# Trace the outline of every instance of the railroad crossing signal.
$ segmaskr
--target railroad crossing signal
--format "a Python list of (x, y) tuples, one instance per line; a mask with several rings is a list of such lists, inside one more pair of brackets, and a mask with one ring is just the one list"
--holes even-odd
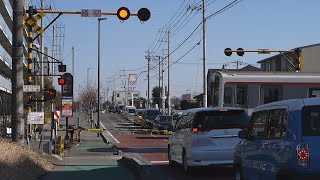
[(40, 13), (32, 18), (27, 17), (29, 16), (24, 15), (23, 18), (25, 22), (23, 25), (23, 28), (26, 29), (27, 29), (29, 25), (30, 26), (32, 27), (41, 34), (42, 34), (46, 31), (37, 25), (37, 21), (45, 16), (46, 15), (42, 12), (40, 12)]
[(65, 85), (66, 83), (66, 79), (64, 78), (58, 78), (58, 84), (61, 85)]
[(45, 88), (44, 91), (44, 100), (46, 101), (55, 99), (56, 95), (56, 90), (54, 89)]
[(125, 7), (122, 7), (118, 9), (117, 13), (117, 17), (121, 20), (123, 21), (128, 19), (130, 17), (130, 13), (129, 9)]

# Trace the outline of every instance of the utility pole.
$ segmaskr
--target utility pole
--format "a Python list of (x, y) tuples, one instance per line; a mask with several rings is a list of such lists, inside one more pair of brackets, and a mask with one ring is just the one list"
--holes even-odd
[(12, 31), (13, 40), (12, 45), (12, 115), (11, 119), (12, 131), (12, 140), (15, 142), (24, 141), (24, 130), (23, 107), (23, 27), (21, 22), (23, 22), (23, 13), (24, 1), (18, 0), (13, 0), (13, 21), (12, 26), (13, 30)]
[[(54, 47), (55, 49), (55, 25), (53, 25), (53, 32), (52, 47), (52, 57), (55, 58), (54, 51), (55, 53)], [(51, 81), (53, 82), (54, 67), (54, 63), (52, 62), (55, 60), (52, 59), (51, 69), (51, 73), (52, 77), (51, 75)]]
[(147, 109), (150, 109), (150, 62), (151, 58), (150, 56), (150, 52), (148, 49), (146, 58), (148, 62), (148, 73), (147, 77), (148, 79), (148, 83), (147, 98)]
[[(44, 71), (44, 55), (42, 54), (40, 54), (41, 62), (41, 73), (42, 75), (45, 74)], [(41, 49), (41, 53), (44, 53), (44, 42), (43, 44), (44, 37), (42, 33), (40, 36), (41, 40), (40, 43)], [(44, 76), (41, 76), (41, 86), (43, 90), (44, 88)], [(41, 111), (45, 112), (43, 111), (45, 110), (44, 108), (44, 101), (41, 104), (41, 108), (42, 106)], [(44, 2), (43, 1), (45, 0), (41, 0), (41, 9), (45, 8), (42, 6), (44, 6)], [(43, 18), (42, 17), (40, 22), (41, 24), (41, 28), (43, 28)], [(44, 97), (43, 92), (42, 95), (41, 100), (44, 100)]]
[(162, 59), (161, 75), (161, 79), (162, 83), (161, 88), (161, 92), (162, 106), (162, 113), (165, 109), (165, 104), (164, 93), (165, 95), (164, 86), (164, 60), (165, 58)]
[(75, 56), (74, 51), (74, 45), (72, 48), (72, 73), (73, 79), (75, 77), (74, 72), (74, 60)]
[(202, 0), (202, 6), (203, 24), (202, 22), (203, 28), (203, 60), (203, 107), (207, 107), (207, 78), (206, 69), (207, 71), (206, 62), (206, 25), (205, 8), (205, 0)]
[(168, 78), (167, 76), (168, 80), (168, 89), (167, 93), (168, 109), (168, 115), (171, 115), (171, 109), (170, 94), (170, 32), (168, 29)]

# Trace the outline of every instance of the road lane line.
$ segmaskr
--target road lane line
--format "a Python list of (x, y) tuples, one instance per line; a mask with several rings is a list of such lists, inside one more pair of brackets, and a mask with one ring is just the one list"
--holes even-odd
[[(108, 135), (117, 143), (120, 143), (120, 141), (119, 141), (107, 130), (105, 130)], [(100, 123), (104, 130), (105, 129), (106, 129), (104, 125), (103, 125), (101, 121)]]
[[(152, 130), (150, 135), (153, 137), (158, 138), (160, 136), (153, 135), (152, 132), (153, 132)], [(168, 140), (166, 139), (162, 139), (162, 141), (168, 142)]]

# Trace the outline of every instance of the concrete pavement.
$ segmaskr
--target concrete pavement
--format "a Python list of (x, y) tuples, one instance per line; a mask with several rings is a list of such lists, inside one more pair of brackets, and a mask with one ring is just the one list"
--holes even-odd
[(122, 158), (121, 156), (115, 155), (115, 150), (111, 144), (107, 144), (103, 141), (102, 137), (97, 137), (97, 133), (90, 133), (82, 130), (81, 135), (81, 143), (72, 148), (68, 153), (66, 157), (63, 158), (63, 160), (57, 163), (53, 171), (48, 173), (47, 175), (42, 178), (42, 180), (64, 180), (64, 179), (68, 180), (73, 179), (77, 180), (102, 179), (122, 179), (126, 180), (135, 179), (134, 175), (125, 167), (118, 163), (118, 160)]

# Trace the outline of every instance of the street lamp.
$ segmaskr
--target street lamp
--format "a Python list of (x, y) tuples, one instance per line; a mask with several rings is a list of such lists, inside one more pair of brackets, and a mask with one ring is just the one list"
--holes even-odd
[[(98, 105), (97, 112), (98, 110), (97, 123), (97, 128), (100, 129), (100, 21), (108, 19), (106, 18), (98, 18)], [(97, 134), (98, 136), (99, 138), (99, 133)]]
[(89, 70), (92, 68), (87, 68), (87, 89), (89, 86)]

